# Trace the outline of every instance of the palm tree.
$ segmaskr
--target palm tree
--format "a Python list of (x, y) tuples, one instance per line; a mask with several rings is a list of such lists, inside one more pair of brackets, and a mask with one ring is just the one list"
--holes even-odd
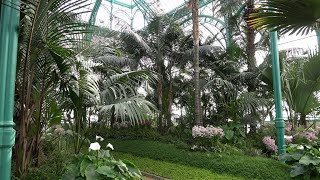
[(250, 18), (249, 23), (252, 27), (259, 29), (269, 29), (277, 31), (284, 33), (290, 32), (291, 34), (295, 33), (300, 34), (307, 34), (313, 30), (319, 30), (320, 20), (320, 2), (316, 0), (269, 0), (261, 3), (261, 8), (257, 8), (258, 12), (250, 14)]
[[(32, 157), (32, 152), (39, 143), (39, 133), (35, 136), (32, 132), (39, 132), (43, 125), (41, 121), (44, 112), (43, 108), (47, 101), (45, 98), (49, 92), (55, 94), (59, 86), (62, 86), (68, 82), (70, 70), (68, 64), (68, 60), (73, 59), (83, 46), (83, 38), (89, 25), (75, 20), (82, 12), (81, 7), (85, 7), (89, 5), (86, 0), (78, 0), (72, 3), (66, 0), (36, 0), (32, 2), (25, 0), (23, 3), (20, 29), (16, 87), (16, 104), (20, 106), (19, 111), (19, 115), (15, 120), (18, 126), (17, 143), (16, 141), (15, 152), (17, 173), (21, 176), (25, 175)], [(35, 96), (38, 92), (39, 96)]]
[(178, 89), (179, 84), (174, 83), (174, 75), (172, 71), (188, 63), (180, 58), (181, 53), (190, 48), (192, 42), (190, 36), (185, 36), (180, 26), (171, 19), (165, 16), (155, 17), (143, 31), (136, 32), (128, 31), (123, 32), (120, 36), (121, 40), (121, 53), (126, 56), (131, 58), (136, 66), (135, 68), (139, 68), (148, 69), (157, 72), (160, 76), (156, 86), (154, 86), (154, 97), (149, 96), (151, 101), (157, 104), (157, 108), (159, 109), (158, 124), (159, 129), (164, 130), (164, 128), (172, 126), (171, 118), (173, 101), (176, 95), (176, 89)]
[(202, 118), (201, 101), (200, 99), (201, 97), (199, 80), (200, 78), (199, 55), (199, 0), (192, 0), (188, 3), (191, 3), (192, 13), (193, 29), (193, 33), (194, 57), (193, 61), (194, 65), (194, 78), (195, 98), (195, 124), (200, 125), (204, 124), (203, 123)]
[(320, 66), (320, 54), (316, 54), (312, 55), (304, 61), (302, 60), (295, 63), (289, 67), (289, 71), (286, 77), (287, 80), (284, 82), (288, 85), (285, 86), (287, 93), (287, 97), (288, 105), (296, 112), (300, 114), (300, 119), (299, 124), (305, 126), (306, 126), (306, 116), (320, 106), (320, 103), (317, 94), (320, 89), (320, 83), (319, 79), (320, 75), (318, 69)]

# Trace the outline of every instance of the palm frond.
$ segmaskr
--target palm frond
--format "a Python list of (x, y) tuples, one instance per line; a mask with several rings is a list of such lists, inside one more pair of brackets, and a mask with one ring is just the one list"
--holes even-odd
[(307, 34), (313, 30), (319, 29), (320, 21), (320, 1), (316, 0), (269, 0), (261, 3), (261, 7), (257, 9), (260, 12), (250, 14), (248, 22), (250, 26), (259, 29), (266, 29), (270, 30), (279, 31), (282, 33), (287, 33), (287, 32), (299, 34)]
[(121, 57), (113, 55), (107, 55), (99, 57), (98, 57), (92, 60), (97, 63), (101, 63), (105, 65), (112, 65), (121, 67), (130, 65), (133, 61), (133, 60), (127, 57)]
[(129, 119), (130, 120), (132, 124), (139, 124), (143, 122), (149, 116), (153, 114), (157, 109), (153, 104), (146, 100), (141, 96), (132, 96), (130, 97), (119, 99), (115, 99), (112, 101), (105, 101), (104, 100), (103, 105), (99, 106), (100, 110), (100, 112), (107, 112), (114, 108), (115, 115), (121, 119), (123, 122), (127, 119)]

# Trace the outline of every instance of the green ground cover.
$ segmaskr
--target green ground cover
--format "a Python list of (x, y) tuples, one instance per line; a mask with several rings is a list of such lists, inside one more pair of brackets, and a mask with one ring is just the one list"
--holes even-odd
[(154, 174), (163, 177), (170, 179), (179, 180), (187, 180), (185, 179), (191, 180), (200, 179), (205, 180), (209, 179), (220, 180), (245, 180), (244, 178), (240, 177), (230, 176), (232, 175), (220, 174), (213, 173), (209, 170), (195, 167), (193, 167), (177, 164), (146, 158), (134, 156), (130, 154), (118, 152), (116, 152), (112, 154), (114, 154), (116, 158), (119, 158), (123, 160), (125, 159), (129, 160), (139, 167), (141, 171)]
[[(231, 176), (240, 177), (247, 179), (269, 179), (280, 180), (291, 179), (288, 172), (290, 167), (278, 161), (261, 157), (252, 157), (243, 155), (239, 155), (216, 153), (210, 153), (194, 152), (178, 149), (173, 145), (153, 141), (131, 140), (123, 140), (107, 139), (103, 143), (112, 142), (116, 152), (128, 153), (135, 156), (173, 163), (188, 166), (199, 168), (206, 169), (216, 174), (227, 174)], [(145, 168), (141, 166), (140, 168)]]

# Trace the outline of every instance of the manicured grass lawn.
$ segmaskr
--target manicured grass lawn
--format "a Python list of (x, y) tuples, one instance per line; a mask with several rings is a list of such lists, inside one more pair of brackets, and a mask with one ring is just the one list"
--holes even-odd
[[(214, 174), (226, 174), (231, 177), (241, 177), (245, 179), (255, 179), (278, 180), (291, 179), (288, 172), (290, 167), (278, 161), (261, 157), (252, 157), (243, 155), (239, 155), (215, 153), (210, 153), (192, 152), (175, 148), (173, 145), (153, 141), (131, 140), (124, 140), (106, 139), (105, 143), (112, 142), (116, 152), (128, 153), (135, 156), (182, 165), (190, 167), (194, 167), (208, 170)], [(143, 166), (138, 166), (141, 168), (148, 168)]]
[(244, 178), (231, 176), (230, 175), (216, 174), (208, 170), (199, 168), (182, 165), (166, 162), (155, 160), (148, 158), (137, 157), (126, 153), (116, 152), (112, 154), (114, 154), (116, 158), (119, 158), (123, 160), (125, 159), (129, 160), (139, 167), (141, 171), (154, 174), (163, 177), (170, 179), (179, 180), (196, 180), (194, 179), (209, 180), (213, 179), (216, 180), (245, 180)]

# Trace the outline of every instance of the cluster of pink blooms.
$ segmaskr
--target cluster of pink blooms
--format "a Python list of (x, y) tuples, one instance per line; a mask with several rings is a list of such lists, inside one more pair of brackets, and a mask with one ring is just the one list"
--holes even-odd
[(222, 136), (224, 136), (224, 132), (222, 128), (218, 127), (213, 127), (215, 126), (208, 125), (207, 127), (201, 126), (194, 126), (192, 129), (192, 135), (194, 138), (197, 137), (203, 137), (210, 138), (214, 136), (224, 137)]
[(307, 140), (312, 141), (317, 140), (318, 139), (316, 131), (315, 131), (311, 129), (310, 130), (303, 132), (302, 136), (304, 136)]
[(263, 142), (268, 150), (273, 151), (271, 152), (276, 152), (277, 150), (277, 145), (275, 144), (275, 140), (273, 139), (269, 136), (265, 136), (262, 141), (263, 141)]

